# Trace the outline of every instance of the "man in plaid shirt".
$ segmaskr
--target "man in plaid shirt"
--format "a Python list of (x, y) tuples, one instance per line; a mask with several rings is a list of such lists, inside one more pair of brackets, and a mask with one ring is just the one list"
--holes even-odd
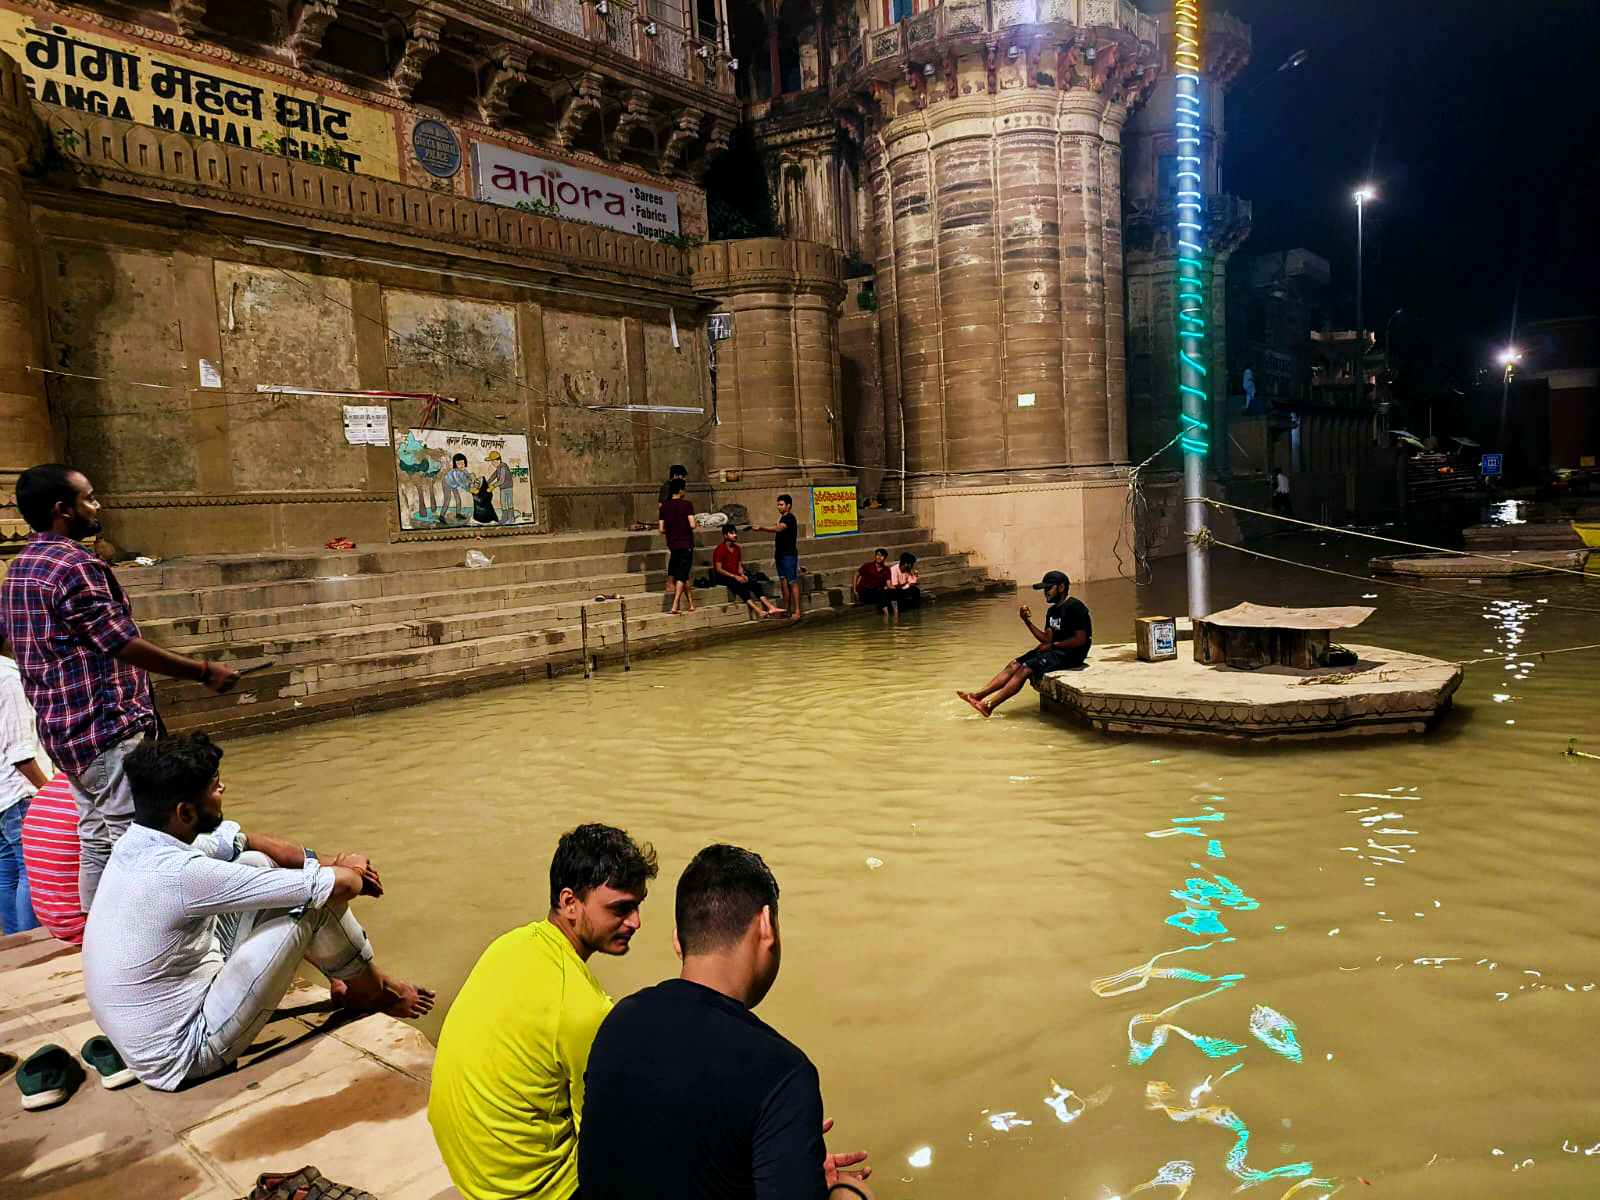
[(102, 530), (91, 483), (81, 472), (59, 464), (46, 464), (25, 470), (17, 482), (17, 507), (33, 531), (0, 585), (0, 626), (9, 637), (28, 700), (36, 712), (39, 738), (50, 758), (68, 775), (78, 809), (81, 846), (79, 888), (83, 911), (87, 913), (112, 846), (133, 819), (132, 794), (122, 766), (126, 755), (159, 727), (148, 671), (200, 682), (214, 692), (225, 693), (238, 682), (238, 673), (223, 664), (173, 654), (141, 638), (124, 592), (111, 569), (78, 543)]

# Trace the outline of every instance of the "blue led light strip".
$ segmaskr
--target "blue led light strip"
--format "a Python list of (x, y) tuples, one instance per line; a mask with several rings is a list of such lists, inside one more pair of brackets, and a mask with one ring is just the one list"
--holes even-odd
[(1185, 454), (1208, 454), (1205, 378), (1201, 341), (1205, 338), (1204, 243), (1201, 163), (1200, 38), (1201, 19), (1198, 0), (1174, 0), (1174, 137), (1177, 149), (1177, 193), (1175, 231), (1178, 250), (1177, 266), (1178, 348), (1182, 431), (1179, 442)]

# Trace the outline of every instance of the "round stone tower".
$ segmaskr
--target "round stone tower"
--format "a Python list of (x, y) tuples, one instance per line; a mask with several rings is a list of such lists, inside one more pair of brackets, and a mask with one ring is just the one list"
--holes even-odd
[(1122, 227), (1122, 133), (1125, 121), (1158, 77), (1156, 21), (1124, 0), (962, 0), (868, 31), (834, 70), (834, 91), (871, 96), (862, 124), (875, 249), (882, 387), (892, 434), (899, 405), (912, 504), (946, 538), (1019, 575), (1047, 559), (1075, 573), (1114, 574), (1111, 545), (1122, 512), (1127, 445)]

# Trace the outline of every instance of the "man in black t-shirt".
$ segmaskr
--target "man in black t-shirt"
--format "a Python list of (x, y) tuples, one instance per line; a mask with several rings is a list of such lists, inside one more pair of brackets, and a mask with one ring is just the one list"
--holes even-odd
[(799, 620), (801, 616), (801, 590), (799, 584), (798, 552), (797, 548), (798, 524), (792, 510), (792, 497), (786, 493), (776, 497), (780, 520), (773, 526), (751, 525), (752, 530), (773, 532), (776, 536), (774, 546), (775, 566), (779, 579), (779, 587), (788, 606), (791, 620)]
[(1025, 605), (1020, 608), (1020, 617), (1039, 644), (1011, 662), (983, 689), (974, 693), (958, 691), (957, 695), (987, 718), (995, 708), (1018, 692), (1030, 676), (1037, 679), (1050, 672), (1083, 666), (1092, 643), (1092, 622), (1087, 608), (1081, 601), (1069, 597), (1070, 580), (1064, 572), (1050, 571), (1032, 588), (1043, 591), (1050, 605), (1043, 630), (1034, 625), (1030, 608)]
[(625, 998), (607, 1015), (589, 1051), (578, 1148), (579, 1194), (586, 1200), (847, 1200), (872, 1196), (864, 1182), (871, 1169), (849, 1170), (867, 1158), (865, 1152), (827, 1154), (819, 1075), (804, 1053), (751, 1013), (769, 991), (779, 971), (778, 884), (759, 855), (730, 845), (711, 845), (694, 857), (677, 884), (675, 943), (682, 957), (682, 975)]

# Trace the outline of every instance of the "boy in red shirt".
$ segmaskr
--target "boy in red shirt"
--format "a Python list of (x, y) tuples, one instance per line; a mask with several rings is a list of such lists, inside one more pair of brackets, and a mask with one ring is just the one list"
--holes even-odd
[(738, 544), (736, 527), (731, 522), (723, 527), (723, 540), (713, 552), (713, 581), (725, 585), (759, 617), (783, 615), (783, 611), (768, 601), (759, 582), (749, 578), (742, 565), (742, 547)]

